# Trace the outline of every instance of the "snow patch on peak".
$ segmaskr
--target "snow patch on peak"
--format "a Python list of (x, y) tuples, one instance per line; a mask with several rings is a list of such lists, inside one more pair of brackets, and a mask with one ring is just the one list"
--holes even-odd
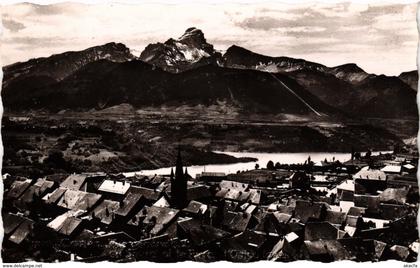
[(277, 64), (270, 61), (266, 64), (264, 64), (260, 62), (259, 63), (256, 67), (255, 65), (255, 69), (261, 71), (275, 73), (279, 72), (279, 69)]
[(193, 62), (193, 63), (199, 61), (201, 58), (206, 57), (210, 57), (210, 55), (206, 52), (204, 50), (192, 47), (190, 47), (184, 44), (178, 43), (176, 43), (177, 48), (179, 52), (183, 55), (186, 61)]

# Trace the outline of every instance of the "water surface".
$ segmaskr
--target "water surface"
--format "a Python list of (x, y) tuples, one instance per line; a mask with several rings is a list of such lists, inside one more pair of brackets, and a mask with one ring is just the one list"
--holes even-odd
[[(293, 164), (304, 163), (310, 155), (312, 162), (318, 163), (326, 159), (329, 161), (338, 160), (342, 162), (349, 160), (351, 157), (351, 153), (317, 152), (291, 153), (264, 153), (242, 152), (224, 152), (216, 151), (216, 153), (222, 153), (237, 157), (250, 157), (258, 159), (257, 161), (244, 163), (222, 164), (200, 165), (188, 166), (188, 173), (193, 177), (202, 172), (222, 172), (227, 174), (239, 171), (254, 170), (256, 163), (261, 167), (266, 167), (268, 161), (278, 162), (281, 164)], [(144, 170), (136, 172), (132, 172), (124, 173), (125, 176), (133, 176), (134, 174), (145, 175), (161, 175), (170, 174), (171, 167), (167, 167), (151, 170)], [(373, 154), (379, 154), (379, 152), (374, 152)]]

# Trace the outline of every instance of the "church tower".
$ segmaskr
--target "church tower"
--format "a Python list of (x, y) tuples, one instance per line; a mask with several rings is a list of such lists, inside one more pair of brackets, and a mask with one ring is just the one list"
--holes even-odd
[(179, 149), (178, 150), (178, 154), (176, 162), (175, 171), (175, 175), (174, 177), (173, 170), (171, 170), (171, 202), (174, 207), (181, 209), (187, 206), (187, 176), (184, 175), (182, 164), (181, 153)]

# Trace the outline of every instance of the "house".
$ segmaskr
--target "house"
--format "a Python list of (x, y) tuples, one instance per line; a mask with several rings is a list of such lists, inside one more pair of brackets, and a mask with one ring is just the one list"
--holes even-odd
[(371, 239), (353, 238), (345, 238), (343, 239), (338, 239), (338, 242), (340, 242), (350, 255), (350, 260), (356, 260), (360, 262), (366, 262), (377, 261), (382, 260), (384, 252), (386, 247), (386, 243), (379, 241)]
[(272, 261), (276, 261), (280, 260), (283, 254), (283, 248), (285, 239), (280, 239), (273, 247), (269, 254), (267, 258), (267, 260)]
[(67, 189), (69, 190), (66, 190), (57, 203), (57, 206), (67, 209), (72, 210), (79, 210), (88, 211), (96, 205), (102, 197), (101, 195), (92, 193), (85, 192), (77, 190), (73, 190)]
[[(286, 230), (282, 229), (281, 230), (280, 224), (278, 220), (278, 218), (275, 217), (273, 213), (264, 212), (263, 216), (261, 217), (259, 222), (257, 224), (254, 229), (256, 233), (262, 234), (273, 237), (278, 237), (281, 235), (285, 235)], [(278, 215), (280, 219), (281, 217), (282, 216)]]
[(133, 259), (137, 261), (167, 262), (171, 262), (182, 261), (189, 259), (191, 255), (189, 255), (190, 253), (194, 254), (192, 246), (187, 240), (174, 239), (170, 239), (168, 235), (163, 234), (154, 237), (142, 239), (139, 241), (133, 242), (132, 245), (128, 250), (130, 255), (134, 257)]
[(208, 205), (204, 204), (194, 200), (190, 201), (187, 207), (182, 210), (183, 214), (184, 214), (187, 216), (193, 217), (196, 218), (203, 218), (209, 208)]
[(119, 207), (115, 212), (115, 216), (122, 222), (132, 218), (144, 205), (145, 204), (145, 200), (143, 196), (141, 195), (135, 194), (131, 192), (128, 192), (128, 193), (123, 200), (119, 202)]
[(260, 259), (268, 253), (269, 249), (264, 249), (264, 246), (267, 240), (265, 236), (254, 231), (248, 230), (244, 231), (230, 238), (226, 239), (222, 242), (222, 247), (230, 250), (225, 250), (225, 257), (227, 261), (240, 262), (249, 262), (258, 259)]
[(218, 256), (221, 254), (219, 254), (213, 250), (211, 250), (209, 249), (198, 253), (193, 257), (195, 262), (197, 262), (210, 263), (215, 262), (221, 259), (221, 256)]
[(73, 210), (81, 210), (87, 212), (88, 212), (98, 204), (102, 198), (103, 197), (99, 194), (92, 193), (88, 192), (84, 192), (86, 193), (82, 194)]
[(337, 186), (337, 196), (338, 200), (343, 201), (353, 201), (353, 198), (355, 190), (355, 184), (354, 180), (350, 179), (352, 180), (346, 179), (348, 180), (345, 180), (338, 185)]
[(224, 214), (223, 218), (222, 223), (221, 223), (224, 228), (230, 231), (237, 232), (242, 232), (246, 230), (251, 220), (251, 215), (248, 214), (243, 212), (238, 212), (228, 211)]
[(120, 207), (120, 202), (111, 200), (105, 199), (97, 206), (94, 209), (90, 214), (92, 218), (92, 220), (99, 220), (101, 223), (109, 226), (110, 225), (114, 222), (115, 218), (115, 213)]
[(250, 189), (250, 195), (248, 199), (248, 201), (249, 203), (259, 205), (261, 201), (262, 195), (262, 194), (261, 190), (255, 189)]
[[(128, 225), (130, 226), (131, 232), (138, 232), (139, 228), (148, 237), (152, 237), (160, 235), (167, 231), (171, 227), (175, 226), (174, 228), (176, 229), (176, 223), (175, 221), (178, 215), (179, 210), (171, 208), (165, 207), (157, 207), (153, 206), (151, 207), (145, 207), (136, 214), (133, 218), (129, 220)], [(172, 235), (174, 230), (170, 230), (168, 235)]]
[(324, 262), (329, 262), (345, 260), (351, 259), (351, 255), (349, 253), (341, 243), (336, 240), (319, 240), (315, 241), (304, 241), (302, 249), (303, 254), (305, 259), (308, 260)]
[(357, 216), (355, 217), (363, 216), (365, 214), (366, 210), (366, 208), (360, 207), (351, 207), (347, 213), (347, 215), (352, 216)]
[(366, 213), (372, 213), (374, 214), (378, 212), (380, 203), (380, 197), (376, 195), (364, 194), (355, 194), (354, 197), (354, 205), (358, 207), (362, 207), (366, 208)]
[(19, 245), (23, 243), (28, 240), (32, 233), (34, 229), (35, 224), (33, 220), (23, 217), (19, 216), (16, 215), (12, 216), (9, 215), (8, 217), (4, 219), (5, 221), (5, 226), (7, 226), (7, 228), (5, 228), (5, 234), (9, 233), (8, 240), (9, 241), (15, 244)]
[(98, 244), (94, 239), (99, 235), (96, 234), (92, 231), (85, 229), (81, 230), (77, 235), (75, 235), (70, 244), (73, 252), (78, 256), (85, 258), (100, 255), (103, 249), (102, 248), (103, 246)]
[(401, 165), (387, 165), (381, 169), (380, 170), (385, 173), (388, 174), (400, 174), (402, 169)]
[(379, 196), (380, 202), (385, 203), (404, 204), (406, 204), (407, 200), (407, 196), (409, 192), (409, 189), (405, 188), (386, 188)]
[(303, 241), (302, 237), (297, 233), (292, 231), (293, 232), (289, 232), (285, 237), (284, 235), (284, 240), (283, 251), (288, 255), (292, 257), (292, 259), (295, 259), (296, 254), (300, 247)]
[(162, 196), (159, 200), (154, 203), (153, 206), (160, 207), (170, 207), (170, 204), (167, 198), (164, 197), (166, 196)]
[(405, 216), (409, 213), (409, 209), (406, 205), (394, 204), (381, 203), (378, 210), (380, 213), (381, 218), (388, 220), (394, 220)]
[(227, 177), (228, 176), (224, 173), (220, 172), (202, 172), (201, 174), (197, 174), (196, 177), (197, 180), (199, 180), (207, 182), (219, 182), (226, 179)]
[(219, 241), (229, 236), (230, 233), (221, 229), (216, 228), (210, 225), (204, 224), (198, 220), (189, 218), (191, 219), (187, 219), (178, 221), (178, 233), (179, 237), (185, 237), (189, 239), (193, 243), (195, 247), (202, 247)]
[(15, 214), (10, 213), (6, 213), (3, 217), (3, 228), (5, 238), (12, 234), (21, 223), (25, 221), (25, 218), (22, 217)]
[(241, 191), (245, 191), (250, 188), (249, 184), (245, 183), (238, 182), (234, 181), (222, 180), (219, 185), (220, 189), (228, 189)]
[(358, 237), (366, 239), (382, 239), (383, 237), (388, 236), (391, 231), (391, 229), (388, 225), (388, 227), (374, 228), (364, 229), (360, 231)]
[(293, 215), (295, 209), (294, 207), (280, 204), (278, 205), (277, 206), (277, 211), (281, 213), (290, 214), (288, 215)]
[(32, 183), (32, 181), (28, 179), (21, 181), (16, 181), (12, 184), (10, 189), (9, 190), (5, 195), (5, 199), (15, 200), (19, 198), (29, 187)]
[(62, 187), (67, 188), (71, 190), (77, 190), (91, 192), (96, 192), (99, 186), (105, 178), (107, 174), (100, 172), (96, 173), (88, 173), (76, 174), (72, 174), (65, 179), (60, 185)]
[(410, 187), (417, 190), (418, 192), (418, 184), (417, 177), (416, 173), (410, 173), (412, 174), (395, 175), (389, 176), (388, 180), (387, 181), (387, 187), (390, 188), (395, 188)]
[(347, 215), (345, 223), (344, 230), (348, 235), (348, 236), (352, 237), (356, 235), (361, 229), (363, 226), (363, 222), (364, 224), (363, 218), (359, 216), (355, 216)]
[(310, 177), (304, 172), (294, 172), (289, 178), (289, 187), (293, 189), (295, 189), (308, 190), (310, 187)]
[(199, 201), (202, 200), (209, 200), (212, 196), (209, 187), (204, 185), (199, 184), (197, 185), (193, 185), (188, 187), (187, 190), (187, 199), (188, 201), (195, 200)]
[(36, 183), (28, 187), (25, 191), (21, 196), (21, 197), (13, 202), (15, 207), (23, 211), (33, 209), (34, 211), (32, 212), (37, 212), (39, 213), (40, 208), (33, 207), (37, 205), (41, 206), (40, 202), (42, 197), (47, 193), (52, 190), (53, 186), (54, 186), (54, 182), (48, 181), (44, 179), (38, 179)]
[(56, 189), (51, 193), (46, 195), (42, 198), (46, 204), (55, 205), (56, 205), (67, 190), (67, 188), (60, 187)]
[(35, 186), (37, 187), (35, 193), (37, 196), (42, 197), (46, 194), (45, 193), (52, 191), (56, 186), (56, 185), (53, 181), (49, 181), (41, 178), (42, 179), (38, 179), (34, 185)]
[(143, 187), (135, 186), (131, 186), (129, 190), (128, 191), (129, 194), (140, 195), (142, 195), (150, 205), (151, 205), (157, 201), (159, 200), (163, 193), (155, 190), (153, 189)]
[(53, 220), (47, 224), (47, 226), (55, 231), (60, 234), (69, 237), (73, 237), (82, 231), (82, 219), (78, 218), (78, 216), (82, 215), (83, 211), (78, 210), (80, 211), (69, 211), (57, 217)]
[(334, 240), (338, 238), (338, 229), (328, 222), (308, 222), (305, 226), (304, 240), (314, 241), (315, 240)]
[(296, 202), (295, 213), (295, 217), (300, 220), (304, 223), (308, 222), (309, 220), (314, 221), (321, 221), (325, 218), (327, 207), (325, 203), (318, 202), (314, 202), (303, 200), (297, 200)]
[(387, 177), (385, 172), (376, 169), (372, 169), (365, 167), (354, 175), (353, 176), (355, 183), (355, 194), (377, 194), (378, 191), (382, 191), (387, 188), (386, 181)]
[(72, 190), (79, 190), (86, 191), (86, 186), (85, 182), (86, 182), (87, 175), (79, 174), (73, 174), (69, 176), (60, 184), (61, 187), (66, 188)]
[(100, 186), (99, 185), (98, 192), (100, 193), (107, 199), (119, 201), (123, 200), (130, 187), (130, 183), (125, 181), (125, 180), (121, 181), (111, 180), (104, 180)]
[[(228, 188), (222, 188), (215, 194), (215, 198), (216, 197), (224, 199), (236, 201), (242, 203), (246, 202), (258, 205), (261, 201), (261, 190), (256, 189), (252, 189), (241, 187), (230, 187)], [(242, 189), (244, 190), (239, 190)]]
[(344, 222), (346, 218), (346, 213), (337, 211), (327, 210), (326, 212), (325, 221), (330, 223), (335, 226), (335, 227), (340, 228)]
[(274, 212), (272, 213), (277, 222), (278, 225), (284, 225), (288, 224), (292, 217), (290, 214), (283, 213), (279, 212)]
[(135, 239), (126, 233), (122, 231), (118, 231), (120, 232), (108, 232), (98, 235), (94, 238), (94, 240), (102, 244), (108, 244), (111, 242), (115, 242), (119, 243), (126, 242), (130, 242), (135, 241)]
[(404, 246), (398, 245), (392, 245), (394, 246), (390, 247), (390, 251), (392, 255), (392, 258), (395, 259), (402, 261), (406, 261), (408, 258), (410, 254), (409, 248)]
[(404, 164), (401, 169), (402, 172), (412, 173), (416, 173), (416, 166), (410, 163), (406, 163), (408, 164)]
[(67, 188), (60, 187), (55, 189), (52, 193), (47, 193), (42, 199), (43, 205), (45, 208), (41, 211), (48, 216), (55, 217), (65, 212), (68, 209), (61, 206), (58, 206), (58, 203), (62, 198), (67, 190)]

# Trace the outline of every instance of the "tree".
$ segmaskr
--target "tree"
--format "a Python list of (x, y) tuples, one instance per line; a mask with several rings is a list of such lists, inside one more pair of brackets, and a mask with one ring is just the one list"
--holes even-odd
[(259, 165), (258, 162), (255, 166), (255, 169), (259, 169)]
[(278, 162), (276, 162), (275, 167), (275, 169), (280, 169), (281, 168), (281, 164)]
[(58, 168), (60, 168), (65, 169), (66, 165), (66, 160), (65, 162), (64, 156), (62, 151), (55, 150), (51, 150), (49, 153), (47, 159), (46, 157), (46, 162), (52, 166)]
[(268, 161), (267, 166), (266, 166), (268, 170), (274, 170), (274, 165), (273, 161), (269, 160), (271, 161)]
[(370, 158), (372, 154), (371, 150), (368, 149), (365, 155), (365, 158)]

